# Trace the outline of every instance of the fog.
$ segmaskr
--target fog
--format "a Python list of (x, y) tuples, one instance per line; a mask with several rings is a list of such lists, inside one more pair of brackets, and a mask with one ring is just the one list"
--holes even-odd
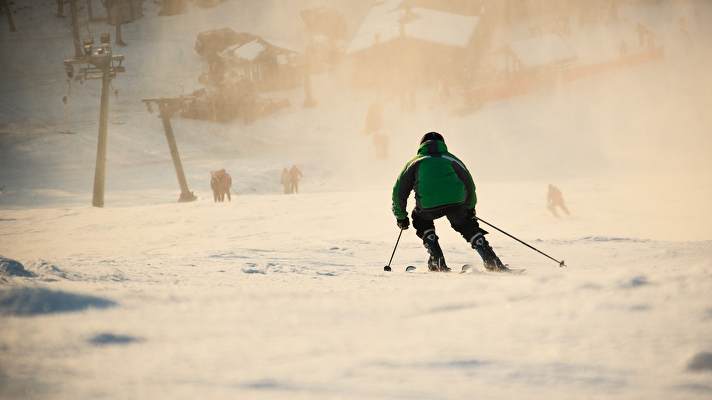
[[(612, 191), (591, 203), (616, 209), (645, 210), (640, 218), (656, 218), (661, 210), (676, 208), (709, 220), (705, 204), (712, 202), (712, 144), (710, 107), (712, 103), (710, 5), (702, 1), (626, 1), (600, 2), (602, 8), (617, 4), (615, 18), (584, 1), (563, 6), (550, 2), (513, 3), (512, 10), (497, 2), (413, 2), (411, 6), (458, 12), (478, 19), (478, 30), (487, 24), (494, 26), (488, 43), (493, 51), (514, 41), (546, 34), (550, 21), (568, 20), (566, 39), (578, 55), (577, 65), (593, 64), (624, 42), (631, 52), (638, 51), (636, 25), (642, 23), (652, 31), (663, 56), (648, 62), (611, 69), (579, 79), (553, 79), (512, 97), (471, 105), (465, 93), (487, 73), (486, 60), (472, 60), (472, 54), (461, 51), (447, 59), (423, 46), (386, 48), (364, 57), (349, 50), (373, 9), (368, 1), (227, 1), (205, 9), (190, 4), (184, 14), (156, 18), (156, 6), (147, 6), (144, 17), (123, 27), (128, 46), (113, 49), (126, 57), (126, 71), (111, 84), (118, 91), (110, 106), (108, 190), (168, 189), (175, 186), (159, 119), (146, 112), (140, 98), (188, 94), (203, 86), (198, 78), (207, 71), (207, 64), (193, 49), (198, 32), (228, 27), (303, 52), (310, 42), (299, 11), (325, 5), (344, 15), (345, 36), (337, 45), (344, 52), (336, 65), (315, 67), (310, 75), (316, 107), (304, 108), (305, 91), (301, 83), (288, 89), (260, 93), (266, 98), (289, 99), (289, 108), (249, 123), (199, 121), (177, 117), (172, 120), (189, 179), (198, 190), (205, 190), (208, 170), (224, 167), (232, 168), (246, 194), (278, 191), (278, 172), (285, 166), (300, 164), (310, 178), (305, 191), (376, 190), (386, 193), (403, 165), (415, 152), (420, 137), (427, 131), (442, 132), (451, 151), (467, 162), (481, 191), (499, 197), (487, 189), (489, 183), (521, 182), (540, 189), (526, 197), (540, 198), (547, 182), (571, 188), (564, 195), (576, 196), (598, 186)], [(47, 25), (36, 25), (26, 35), (34, 45), (13, 41), (7, 32), (2, 33), (3, 59), (2, 145), (3, 171), (0, 176), (7, 187), (3, 202), (9, 206), (43, 203), (36, 195), (21, 196), (23, 190), (65, 191), (84, 196), (91, 190), (98, 106), (99, 81), (66, 84), (60, 60), (72, 56), (68, 23), (56, 20), (38, 5), (23, 10), (28, 21), (46, 21)], [(382, 128), (388, 142), (386, 159), (376, 158), (372, 138), (364, 132), (369, 107), (376, 102), (382, 108)], [(82, 37), (114, 30), (104, 23), (84, 23)], [(433, 26), (432, 34), (459, 35), (457, 30)], [(711, 232), (698, 219), (694, 223), (698, 238)], [(56, 130), (71, 130), (77, 135), (55, 135)], [(686, 18), (686, 34), (680, 26), (680, 17)], [(63, 35), (49, 35), (59, 25)], [(69, 93), (67, 107), (58, 100)]]

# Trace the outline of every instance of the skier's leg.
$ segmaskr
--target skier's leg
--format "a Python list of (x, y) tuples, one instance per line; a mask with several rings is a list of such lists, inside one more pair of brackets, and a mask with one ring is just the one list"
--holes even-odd
[(443, 216), (426, 212), (415, 208), (411, 214), (413, 226), (416, 230), (416, 235), (423, 240), (423, 243), (430, 256), (428, 262), (428, 268), (432, 271), (447, 271), (451, 270), (447, 267), (441, 247), (439, 245), (433, 221), (441, 216)]
[(415, 208), (411, 214), (413, 226), (415, 228), (417, 236), (422, 239), (428, 234), (435, 233), (434, 221), (431, 215)]
[(459, 206), (448, 210), (447, 216), (453, 229), (462, 235), (470, 244), (472, 248), (476, 250), (482, 259), (486, 269), (491, 270), (506, 270), (507, 268), (498, 257), (485, 238), (486, 231), (480, 228), (478, 223), (474, 216), (469, 209), (464, 206)]
[(565, 212), (567, 216), (570, 216), (570, 212), (569, 211), (565, 204), (565, 203), (562, 202), (560, 205), (561, 209)]
[(558, 218), (559, 216), (557, 212), (556, 211), (556, 205), (552, 204), (551, 204), (547, 207), (552, 214), (554, 216)]

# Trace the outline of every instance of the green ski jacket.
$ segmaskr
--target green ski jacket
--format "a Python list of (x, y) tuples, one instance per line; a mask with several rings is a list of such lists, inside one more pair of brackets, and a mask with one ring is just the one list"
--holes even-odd
[(452, 205), (464, 204), (473, 209), (476, 204), (475, 186), (472, 177), (464, 164), (456, 157), (449, 153), (444, 142), (437, 140), (429, 140), (420, 145), (416, 156), (408, 162), (398, 178), (393, 188), (392, 199), (392, 211), (397, 219), (407, 218), (406, 204), (411, 190), (415, 190), (416, 208), (430, 210)]

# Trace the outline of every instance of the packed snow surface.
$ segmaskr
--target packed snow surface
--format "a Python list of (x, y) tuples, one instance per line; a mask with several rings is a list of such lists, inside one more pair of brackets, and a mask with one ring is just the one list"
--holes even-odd
[[(528, 269), (525, 275), (503, 275), (482, 272), (481, 267), (469, 274), (436, 274), (425, 272), (425, 253), (411, 229), (404, 233), (390, 273), (382, 271), (397, 236), (387, 209), (387, 196), (380, 192), (295, 194), (234, 196), (232, 203), (213, 204), (206, 194), (198, 202), (98, 209), (80, 207), (3, 211), (1, 252), (11, 253), (42, 277), (36, 258), (50, 258), (60, 271), (53, 279), (13, 278), (13, 285), (45, 286), (62, 292), (96, 296), (118, 303), (116, 307), (31, 317), (5, 315), (0, 330), (0, 345), (5, 385), (0, 393), (10, 398), (28, 390), (40, 398), (235, 398), (469, 398), (483, 396), (489, 398), (692, 398), (710, 393), (709, 376), (699, 360), (687, 367), (696, 354), (712, 350), (712, 242), (706, 241), (675, 242), (627, 237), (587, 236), (587, 217), (545, 224), (546, 214), (532, 224), (522, 218), (506, 218), (502, 225), (546, 251), (568, 261), (566, 270), (503, 236), (492, 233), (489, 238), (505, 262)], [(451, 267), (478, 262), (475, 253), (444, 222), (438, 221), (438, 232)], [(489, 207), (493, 217), (516, 202), (505, 200), (506, 206)], [(415, 273), (403, 272), (407, 265), (418, 266)], [(46, 221), (41, 230), (35, 227), (38, 220)]]

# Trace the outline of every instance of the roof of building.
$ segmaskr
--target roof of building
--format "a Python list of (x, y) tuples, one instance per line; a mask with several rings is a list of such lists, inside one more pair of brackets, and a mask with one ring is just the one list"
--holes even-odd
[(247, 61), (251, 62), (257, 59), (268, 49), (276, 50), (278, 54), (289, 53), (295, 53), (297, 52), (286, 47), (287, 46), (280, 43), (275, 43), (257, 37), (249, 42), (236, 44), (225, 49), (219, 55), (224, 58), (229, 59)]
[(466, 47), (469, 43), (479, 22), (479, 17), (473, 16), (466, 16), (428, 9), (415, 7), (402, 7), (403, 0), (385, 0), (371, 9), (357, 31), (348, 48), (346, 53), (355, 53), (379, 44), (385, 43), (401, 37), (401, 25), (403, 25), (403, 36), (405, 37), (453, 47)]
[(254, 40), (244, 44), (240, 44), (228, 47), (220, 55), (227, 58), (239, 58), (243, 59), (247, 61), (253, 61), (267, 48), (257, 40)]

